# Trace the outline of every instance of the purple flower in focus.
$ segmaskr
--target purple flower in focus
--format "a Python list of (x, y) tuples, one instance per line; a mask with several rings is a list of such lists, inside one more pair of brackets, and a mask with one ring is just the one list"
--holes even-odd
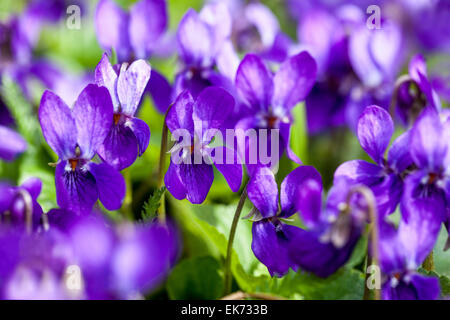
[(402, 218), (397, 230), (391, 223), (384, 221), (380, 221), (379, 228), (379, 242), (378, 246), (380, 263), (383, 275), (382, 294), (382, 298), (386, 300), (433, 300), (438, 298), (440, 294), (439, 280), (434, 277), (425, 276), (417, 272), (417, 269), (433, 249), (436, 239), (435, 235), (439, 232), (441, 224), (435, 218), (431, 207), (424, 206), (418, 210), (414, 210), (409, 214), (407, 219)]
[(46, 141), (59, 157), (56, 167), (55, 178), (57, 202), (60, 207), (79, 213), (89, 212), (99, 197), (106, 208), (110, 210), (116, 210), (120, 208), (125, 192), (125, 183), (123, 178), (117, 170), (105, 163), (96, 163), (92, 161), (98, 149), (106, 138), (113, 122), (113, 107), (108, 89), (94, 85), (88, 85), (80, 94), (71, 110), (57, 95), (49, 91), (44, 91), (39, 110), (39, 118), (43, 134)]
[[(411, 129), (408, 148), (416, 170), (406, 177), (404, 183), (404, 190), (401, 202), (402, 214), (404, 219), (408, 222), (410, 218), (415, 219), (415, 215), (419, 214), (423, 211), (429, 214), (438, 223), (446, 222), (447, 227), (449, 219), (448, 212), (448, 201), (450, 193), (450, 173), (448, 169), (450, 166), (450, 151), (448, 147), (448, 143), (450, 135), (450, 122), (447, 120), (441, 120), (440, 116), (435, 109), (428, 107), (421, 114), (414, 125)], [(428, 235), (430, 241), (438, 237), (439, 229), (430, 229)]]
[(134, 61), (129, 67), (126, 63), (122, 64), (118, 73), (110, 63), (106, 54), (104, 54), (95, 71), (95, 78), (97, 85), (106, 87), (111, 97), (113, 105), (113, 114), (110, 122), (111, 124), (109, 131), (105, 139), (99, 146), (97, 150), (100, 157), (119, 171), (130, 166), (136, 160), (137, 156), (142, 156), (148, 146), (150, 139), (150, 130), (147, 124), (134, 116), (136, 112), (142, 96), (151, 74), (151, 69), (148, 63), (143, 60)]
[(379, 214), (383, 216), (394, 212), (401, 198), (403, 191), (403, 174), (413, 163), (409, 153), (410, 144), (409, 137), (409, 132), (406, 132), (396, 139), (390, 148), (386, 159), (384, 155), (394, 132), (394, 126), (393, 121), (388, 113), (383, 109), (377, 106), (370, 106), (365, 109), (358, 122), (357, 131), (357, 135), (361, 146), (373, 160), (375, 164), (367, 162), (363, 160), (354, 160), (346, 162), (339, 166), (336, 171), (334, 176), (336, 180), (343, 176), (356, 184), (361, 184), (370, 187), (376, 198)]
[(198, 204), (204, 201), (212, 184), (214, 178), (213, 163), (216, 168), (225, 178), (233, 192), (239, 191), (242, 178), (242, 167), (234, 150), (223, 146), (211, 146), (216, 133), (220, 133), (220, 129), (234, 108), (234, 98), (222, 88), (210, 87), (203, 90), (195, 101), (190, 93), (186, 91), (180, 94), (167, 115), (166, 123), (173, 136), (180, 132), (180, 136), (176, 137), (178, 140), (171, 150), (171, 162), (164, 178), (165, 186), (175, 198), (180, 200), (186, 198), (192, 203)]
[(300, 228), (283, 223), (281, 219), (291, 217), (296, 211), (296, 202), (298, 187), (301, 181), (316, 178), (320, 180), (320, 175), (313, 167), (305, 166), (301, 166), (293, 171), (283, 180), (280, 191), (281, 211), (279, 210), (278, 201), (279, 196), (277, 184), (274, 175), (270, 169), (266, 167), (262, 167), (258, 169), (249, 181), (247, 189), (248, 197), (257, 210), (253, 219), (257, 221), (253, 222), (252, 231), (253, 236), (252, 243), (252, 249), (256, 257), (267, 267), (270, 274), (272, 275), (282, 276), (288, 272), (290, 268), (297, 269), (297, 264), (291, 259), (291, 251), (294, 252), (299, 244), (295, 240), (296, 234), (302, 232)]
[[(267, 136), (271, 138), (273, 129), (279, 130), (279, 141), (272, 141), (268, 139), (267, 150), (271, 150), (271, 143), (278, 143), (280, 157), (286, 149), (287, 155), (294, 161), (300, 164), (300, 159), (292, 152), (289, 146), (290, 129), (292, 121), (291, 110), (297, 103), (304, 100), (310, 91), (316, 79), (316, 64), (313, 58), (306, 52), (301, 52), (282, 63), (277, 72), (273, 75), (263, 62), (261, 58), (250, 53), (242, 60), (237, 72), (235, 85), (248, 110), (249, 115), (241, 119), (236, 125), (236, 130), (240, 129), (244, 132), (253, 129), (268, 129)], [(248, 155), (247, 159), (258, 153), (248, 142), (241, 141), (239, 145), (241, 156)], [(261, 165), (261, 159), (257, 158), (257, 164)]]

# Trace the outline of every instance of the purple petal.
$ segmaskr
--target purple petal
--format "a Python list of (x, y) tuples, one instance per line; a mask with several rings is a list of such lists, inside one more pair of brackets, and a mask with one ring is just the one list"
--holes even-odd
[(271, 102), (273, 91), (273, 83), (272, 76), (262, 60), (258, 56), (251, 54), (247, 54), (239, 66), (236, 75), (236, 86), (239, 93), (250, 106), (252, 108), (256, 111), (261, 110), (267, 110)]
[(147, 58), (150, 53), (159, 45), (158, 41), (165, 30), (167, 26), (167, 20), (168, 20), (165, 0), (140, 0), (130, 9), (130, 21), (129, 30), (131, 46), (132, 46), (137, 57), (141, 59)]
[(344, 163), (339, 166), (336, 170), (334, 175), (334, 179), (337, 179), (342, 176), (348, 179), (353, 183), (360, 183), (365, 185), (370, 186), (377, 183), (384, 177), (383, 168), (377, 165), (361, 160), (352, 160)]
[(297, 228), (297, 232), (293, 233), (292, 232), (291, 241), (293, 245), (289, 251), (290, 258), (296, 265), (304, 270), (315, 274), (320, 277), (326, 278), (335, 272), (348, 261), (359, 238), (359, 234), (357, 230), (353, 230), (348, 242), (341, 250), (334, 247), (332, 243), (326, 242), (325, 243), (320, 240), (320, 234), (311, 231), (307, 231)]
[[(435, 277), (424, 276), (416, 273), (405, 275), (399, 282), (395, 280), (396, 285), (392, 286), (390, 281), (387, 281), (382, 288), (382, 300), (435, 300), (439, 298), (440, 292), (439, 280)], [(405, 278), (407, 278), (407, 283)]]
[(255, 174), (251, 177), (247, 187), (248, 198), (259, 211), (264, 218), (272, 217), (277, 215), (278, 209), (278, 187), (274, 176), (272, 172), (269, 168), (263, 167), (258, 169)]
[(397, 138), (392, 144), (388, 152), (388, 163), (390, 167), (394, 169), (399, 173), (403, 172), (407, 168), (413, 163), (410, 153), (410, 131), (407, 131)]
[(383, 109), (377, 106), (370, 106), (365, 109), (358, 122), (357, 134), (362, 148), (367, 152), (376, 163), (381, 164), (384, 159), (384, 154), (388, 146), (394, 130), (394, 124), (389, 114)]
[(39, 118), (44, 138), (50, 146), (58, 155), (61, 159), (67, 159), (74, 156), (77, 142), (77, 128), (75, 124), (75, 121), (68, 106), (56, 95), (49, 91), (45, 91), (42, 97), (39, 112)]
[(19, 154), (23, 152), (27, 149), (27, 144), (25, 140), (17, 133), (13, 130), (7, 127), (0, 125), (0, 159), (3, 159), (7, 161), (12, 161)]
[(107, 210), (116, 210), (120, 209), (126, 190), (124, 178), (122, 176), (118, 171), (109, 165), (105, 163), (98, 164), (94, 163), (91, 163), (89, 169), (93, 176), (94, 176), (97, 187), (100, 200)]
[(180, 177), (183, 184), (186, 189), (186, 197), (191, 203), (196, 204), (200, 204), (205, 200), (208, 193), (211, 187), (214, 178), (214, 174), (213, 167), (207, 164), (185, 164), (183, 163), (179, 165), (180, 171)]
[(213, 64), (213, 58), (214, 36), (212, 31), (205, 22), (203, 22), (195, 10), (189, 9), (183, 17), (178, 27), (177, 38), (181, 58), (186, 65), (200, 67), (207, 67)]
[(114, 48), (116, 50), (119, 60), (123, 61), (127, 59), (130, 53), (129, 32), (129, 18), (128, 14), (111, 0), (101, 0), (97, 6), (95, 16), (95, 25), (97, 36), (100, 46), (106, 49), (110, 49)]
[(36, 200), (39, 196), (41, 192), (42, 188), (42, 182), (39, 178), (31, 177), (26, 180), (22, 183), (20, 187), (26, 189), (31, 196), (33, 200)]
[(314, 59), (305, 51), (290, 58), (282, 64), (273, 79), (274, 85), (274, 90), (272, 102), (272, 105), (277, 106), (281, 106), (287, 108), (292, 108), (299, 102), (305, 99), (312, 88), (316, 79), (317, 67)]
[[(287, 175), (281, 184), (280, 199), (282, 212), (281, 216), (288, 217), (300, 210), (301, 214), (311, 218), (316, 217), (320, 214), (322, 189), (322, 183), (320, 174), (313, 166), (300, 166)], [(310, 190), (308, 186), (314, 186)], [(304, 201), (299, 201), (299, 197)], [(314, 220), (306, 219), (312, 222)], [(308, 198), (303, 196), (308, 195)]]
[(168, 270), (170, 266), (170, 253), (171, 249), (168, 245), (172, 242), (162, 228), (158, 228), (152, 225), (142, 225), (128, 230), (124, 232), (122, 240), (117, 246), (112, 257), (111, 262), (113, 286), (121, 298), (125, 299), (138, 292), (146, 293), (156, 285), (160, 283)]
[(372, 32), (362, 23), (356, 30), (352, 30), (352, 34), (350, 38), (349, 47), (349, 56), (353, 69), (364, 84), (369, 87), (376, 87), (383, 81), (383, 74), (374, 60), (370, 47), (372, 39)]
[(81, 154), (84, 159), (91, 159), (95, 154), (98, 148), (103, 142), (107, 136), (113, 120), (113, 105), (108, 90), (104, 87), (100, 87), (96, 85), (90, 84), (81, 92), (73, 108), (72, 112), (76, 125), (78, 134), (76, 139), (81, 150)]
[(65, 160), (56, 166), (55, 177), (55, 181), (57, 202), (60, 207), (74, 212), (78, 214), (89, 214), (98, 198), (98, 192), (95, 180), (91, 173), (88, 171), (82, 170), (78, 168), (76, 170), (72, 170), (69, 164)]
[(422, 168), (427, 168), (437, 173), (442, 167), (447, 148), (446, 142), (442, 140), (443, 132), (443, 128), (437, 112), (430, 108), (426, 108), (421, 114), (414, 125), (411, 130), (410, 150), (412, 159), (414, 160), (415, 164)]
[(241, 186), (242, 180), (242, 166), (238, 159), (236, 152), (232, 149), (225, 147), (218, 147), (214, 149), (214, 154), (213, 154), (215, 166), (220, 173), (224, 176), (228, 184), (233, 192), (237, 192)]
[(255, 26), (257, 30), (262, 42), (264, 47), (268, 47), (272, 45), (280, 29), (278, 21), (276, 17), (268, 7), (260, 3), (251, 3), (245, 6), (245, 17), (251, 24)]
[(294, 266), (289, 257), (288, 252), (288, 247), (289, 239), (285, 236), (283, 230), (294, 227), (284, 225), (280, 229), (281, 223), (276, 226), (270, 221), (263, 220), (263, 221), (254, 222), (252, 228), (252, 250), (256, 257), (267, 267), (270, 274), (272, 275), (282, 276), (288, 272), (290, 267), (294, 267)]
[[(282, 122), (281, 124), (280, 122), (280, 135), (282, 139), (281, 143), (285, 145), (285, 147), (281, 146), (280, 149), (286, 149), (286, 154), (289, 159), (294, 162), (298, 164), (302, 164), (302, 163), (301, 159), (297, 156), (291, 148), (290, 146), (291, 128), (291, 123)], [(280, 157), (282, 156), (282, 152), (280, 152)], [(279, 150), (283, 152), (285, 151), (283, 150)]]
[(133, 164), (137, 157), (138, 153), (138, 142), (136, 136), (129, 126), (120, 123), (118, 124), (112, 124), (107, 136), (97, 150), (100, 157), (106, 162), (118, 170), (122, 170)]
[(187, 193), (186, 189), (184, 186), (180, 176), (180, 167), (171, 161), (168, 169), (164, 177), (164, 183), (169, 192), (178, 200), (181, 200), (185, 198)]
[(152, 69), (150, 79), (147, 84), (146, 91), (149, 92), (157, 109), (162, 113), (165, 113), (169, 106), (171, 102), (172, 88), (170, 84), (165, 77), (156, 71)]
[(138, 155), (141, 156), (146, 150), (149, 144), (150, 140), (150, 131), (149, 127), (146, 122), (137, 118), (133, 118), (131, 121), (131, 124), (129, 124), (130, 129), (132, 130), (135, 136), (138, 143), (139, 150)]
[(421, 77), (418, 75), (420, 74), (424, 76), (427, 76), (427, 70), (426, 63), (424, 57), (420, 54), (416, 54), (410, 61), (408, 68), (409, 73), (412, 79), (418, 83), (422, 82), (421, 81)]
[(105, 52), (102, 57), (95, 70), (95, 81), (98, 86), (103, 86), (107, 88), (110, 94), (114, 108), (114, 112), (119, 112), (119, 102), (117, 94), (117, 82), (118, 76), (116, 72), (109, 61), (108, 55)]
[(232, 42), (230, 40), (226, 40), (222, 45), (216, 56), (216, 63), (217, 67), (221, 74), (225, 76), (234, 81), (236, 74), (240, 61), (239, 57), (234, 49)]
[(126, 65), (122, 65), (117, 84), (117, 92), (121, 107), (123, 113), (129, 116), (134, 116), (137, 108), (141, 100), (142, 95), (150, 78), (151, 72), (151, 67), (145, 60), (138, 60), (134, 62), (126, 69)]
[(166, 118), (166, 122), (167, 126), (172, 133), (178, 129), (185, 129), (192, 133), (194, 132), (193, 113), (194, 100), (191, 95), (188, 91), (184, 91), (179, 95), (171, 108), (168, 113)]
[[(201, 138), (200, 134), (205, 132), (209, 129), (219, 129), (234, 109), (234, 99), (228, 92), (221, 88), (217, 87), (208, 87), (201, 92), (196, 101), (193, 108), (193, 117), (195, 129)], [(200, 124), (202, 128), (197, 128)]]

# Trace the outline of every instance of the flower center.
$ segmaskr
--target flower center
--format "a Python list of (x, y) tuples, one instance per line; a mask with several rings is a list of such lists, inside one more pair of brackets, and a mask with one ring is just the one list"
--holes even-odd
[(121, 116), (122, 115), (117, 113), (113, 115), (113, 120), (115, 125), (117, 125), (121, 117)]

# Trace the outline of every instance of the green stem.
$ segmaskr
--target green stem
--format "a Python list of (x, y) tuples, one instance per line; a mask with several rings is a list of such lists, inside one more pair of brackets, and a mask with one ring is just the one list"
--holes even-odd
[(232, 280), (231, 273), (231, 264), (233, 244), (236, 232), (237, 227), (242, 210), (247, 197), (246, 185), (242, 193), (237, 206), (233, 219), (229, 235), (226, 255), (224, 268), (225, 268), (224, 276), (225, 288), (225, 296), (231, 293)]
[[(347, 205), (351, 204), (350, 203), (351, 197), (355, 194), (359, 194), (364, 197), (368, 207), (368, 213), (371, 221), (370, 232), (370, 238), (369, 245), (371, 245), (371, 256), (367, 255), (366, 276), (365, 281), (364, 300), (369, 299), (370, 294), (369, 293), (367, 285), (368, 276), (367, 269), (368, 266), (373, 265), (379, 266), (379, 255), (378, 246), (379, 238), (378, 221), (378, 217), (375, 198), (372, 192), (368, 187), (363, 186), (359, 186), (352, 189), (349, 193), (347, 197)], [(373, 300), (380, 300), (380, 289), (374, 289)]]
[(133, 221), (134, 217), (132, 207), (133, 195), (131, 179), (130, 173), (129, 169), (124, 169), (123, 172), (126, 184), (126, 193), (123, 204), (123, 210), (125, 215), (128, 220)]
[[(164, 182), (163, 178), (164, 178), (166, 159), (167, 148), (168, 132), (168, 128), (166, 123), (166, 119), (168, 114), (171, 109), (173, 104), (168, 107), (164, 116), (163, 128), (162, 133), (160, 149), (159, 165), (158, 170), (158, 190), (163, 186)], [(162, 194), (161, 200), (161, 204), (158, 210), (158, 218), (161, 223), (165, 223), (166, 214), (165, 209), (165, 193)]]
[(422, 266), (425, 270), (429, 272), (434, 270), (434, 260), (433, 251), (431, 251), (424, 261), (422, 265)]

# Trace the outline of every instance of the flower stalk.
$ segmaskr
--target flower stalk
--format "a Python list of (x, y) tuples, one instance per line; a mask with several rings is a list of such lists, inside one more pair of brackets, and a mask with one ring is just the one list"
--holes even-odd
[[(356, 194), (360, 194), (364, 198), (367, 205), (367, 210), (371, 222), (369, 230), (370, 237), (369, 246), (371, 245), (370, 250), (367, 254), (367, 263), (366, 268), (371, 265), (379, 266), (379, 257), (378, 244), (379, 240), (378, 219), (376, 204), (374, 196), (372, 192), (368, 187), (362, 186), (357, 186), (350, 191), (347, 198), (347, 204), (349, 205), (352, 196)], [(365, 281), (364, 300), (368, 300), (370, 295), (369, 289), (367, 285), (369, 273), (365, 272), (366, 276)], [(373, 300), (380, 300), (380, 291), (379, 287), (374, 289)]]
[(233, 219), (229, 235), (226, 255), (224, 267), (224, 271), (225, 295), (229, 295), (231, 292), (232, 281), (231, 270), (231, 264), (233, 244), (237, 227), (242, 210), (244, 205), (247, 198), (247, 184), (243, 190), (236, 209)]

